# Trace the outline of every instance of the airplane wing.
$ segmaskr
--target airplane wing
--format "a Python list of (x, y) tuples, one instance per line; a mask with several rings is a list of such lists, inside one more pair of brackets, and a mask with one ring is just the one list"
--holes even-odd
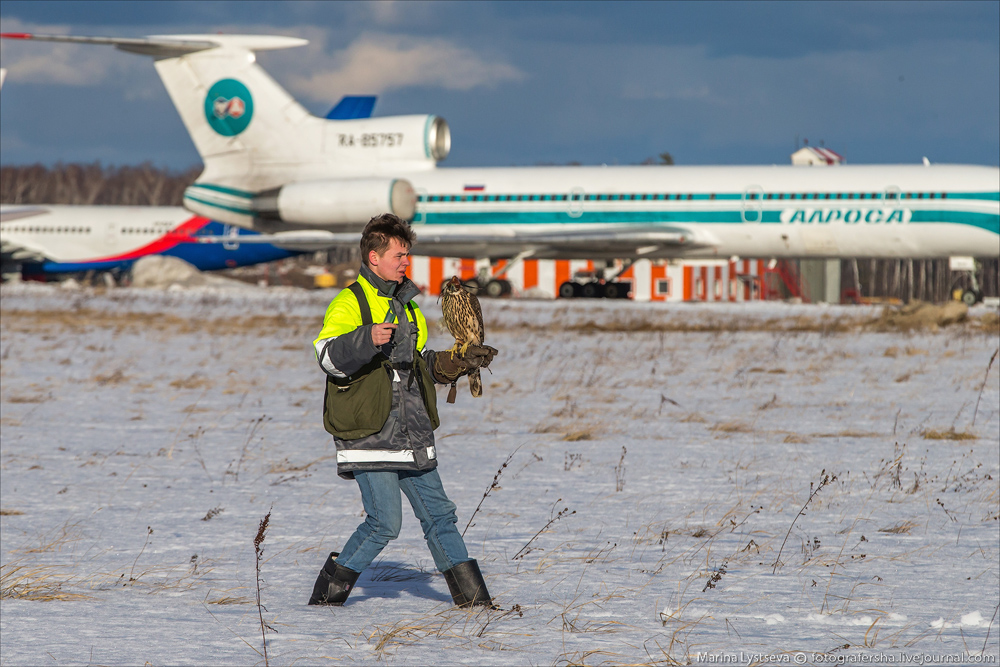
[(177, 56), (218, 47), (217, 43), (201, 40), (189, 40), (165, 37), (135, 38), (100, 37), (34, 34), (28, 33), (1, 33), (0, 37), (7, 39), (13, 39), (73, 43), (112, 45), (121, 50), (129, 52), (160, 57), (165, 56)]
[(703, 232), (699, 232), (680, 226), (637, 227), (633, 226), (598, 227), (591, 229), (574, 228), (570, 230), (551, 229), (535, 231), (517, 227), (490, 226), (487, 230), (470, 227), (414, 227), (417, 234), (415, 254), (493, 257), (512, 256), (528, 251), (539, 257), (577, 252), (584, 256), (593, 251), (616, 252), (622, 257), (639, 257), (657, 250), (672, 249), (681, 254), (685, 251), (717, 245), (719, 241)]
[[(28, 262), (39, 262), (46, 259), (43, 249), (24, 244), (16, 244), (4, 240), (0, 245), (0, 254), (4, 261)], [(0, 211), (0, 223), (7, 223), (37, 216), (44, 215), (49, 212), (45, 207), (34, 206), (4, 206)]]
[(38, 206), (5, 206), (0, 209), (0, 223), (13, 221), (35, 216), (42, 215), (48, 212), (48, 209)]
[(536, 232), (516, 230), (499, 230), (483, 233), (461, 231), (455, 232), (445, 229), (431, 231), (426, 228), (418, 228), (418, 244), (425, 245), (448, 243), (488, 243), (508, 244), (515, 242), (541, 246), (571, 246), (601, 244), (618, 244), (633, 245), (637, 243), (643, 244), (678, 245), (691, 241), (691, 233), (686, 230), (676, 229), (638, 230), (585, 230)]
[[(717, 245), (716, 239), (683, 227), (639, 227), (560, 230), (532, 231), (497, 225), (484, 229), (476, 227), (426, 226), (414, 225), (417, 239), (414, 249), (415, 254), (469, 256), (512, 256), (527, 251), (539, 256), (551, 252), (579, 251), (585, 254), (597, 248), (603, 251), (617, 250), (623, 257), (640, 256), (664, 248), (676, 248), (679, 252)], [(360, 233), (334, 233), (322, 230), (299, 230), (295, 231), (233, 236), (225, 235), (191, 237), (191, 242), (206, 243), (236, 243), (269, 244), (289, 250), (318, 251), (341, 245), (354, 245), (360, 241)]]

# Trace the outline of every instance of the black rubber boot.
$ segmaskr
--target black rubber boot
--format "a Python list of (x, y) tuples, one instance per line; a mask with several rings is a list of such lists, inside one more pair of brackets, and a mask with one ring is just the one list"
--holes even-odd
[(315, 583), (313, 592), (308, 603), (310, 605), (327, 605), (342, 606), (348, 597), (360, 574), (338, 564), (334, 560), (340, 553), (332, 551)]
[(495, 608), (480, 569), (476, 560), (471, 560), (459, 564), (442, 573), (447, 582), (455, 604), (460, 607), (483, 606), (491, 608)]

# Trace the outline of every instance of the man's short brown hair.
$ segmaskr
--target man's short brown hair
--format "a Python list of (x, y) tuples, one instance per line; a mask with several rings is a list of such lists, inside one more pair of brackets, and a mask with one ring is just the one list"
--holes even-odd
[(405, 220), (391, 213), (385, 213), (374, 217), (367, 224), (363, 232), (360, 244), (362, 261), (367, 265), (370, 251), (374, 251), (379, 255), (385, 252), (390, 244), (390, 240), (394, 238), (408, 249), (412, 246), (416, 239), (416, 235)]

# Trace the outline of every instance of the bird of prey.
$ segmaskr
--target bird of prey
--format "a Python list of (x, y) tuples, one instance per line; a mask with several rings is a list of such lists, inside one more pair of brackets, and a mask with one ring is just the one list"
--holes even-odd
[[(446, 325), (456, 342), (448, 352), (464, 355), (470, 345), (483, 345), (485, 333), (481, 308), (478, 298), (466, 289), (458, 277), (454, 275), (445, 285), (442, 296), (442, 316)], [(474, 369), (468, 373), (471, 395), (479, 398), (482, 394), (482, 383), (479, 369)]]

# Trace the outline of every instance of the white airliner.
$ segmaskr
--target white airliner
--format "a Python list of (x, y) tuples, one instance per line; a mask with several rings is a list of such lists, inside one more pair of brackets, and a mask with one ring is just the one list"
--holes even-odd
[[(0, 264), (4, 275), (20, 274), (26, 279), (44, 279), (47, 275), (91, 271), (121, 271), (129, 269), (134, 261), (146, 255), (157, 254), (175, 256), (190, 263), (200, 270), (219, 270), (287, 258), (315, 248), (293, 244), (289, 238), (283, 247), (258, 241), (256, 232), (212, 221), (179, 207), (131, 206), (28, 206), (0, 206)], [(222, 243), (203, 244), (198, 240), (205, 238), (226, 240)]]
[(726, 259), (735, 256), (765, 258), (909, 257), (1000, 256), (1000, 168), (962, 165), (843, 165), (831, 167), (778, 166), (437, 168), (450, 151), (450, 129), (441, 117), (424, 115), (338, 120), (312, 116), (255, 62), (254, 51), (302, 46), (307, 41), (291, 37), (252, 35), (171, 35), (136, 39), (7, 33), (5, 38), (113, 45), (122, 50), (150, 56), (204, 162), (204, 172), (185, 194), (185, 206), (199, 215), (262, 232), (258, 242), (267, 243), (297, 229), (301, 240), (352, 241), (371, 215), (390, 210), (412, 221), (418, 234), (417, 254), (520, 260), (526, 258), (660, 259), (665, 258)]

